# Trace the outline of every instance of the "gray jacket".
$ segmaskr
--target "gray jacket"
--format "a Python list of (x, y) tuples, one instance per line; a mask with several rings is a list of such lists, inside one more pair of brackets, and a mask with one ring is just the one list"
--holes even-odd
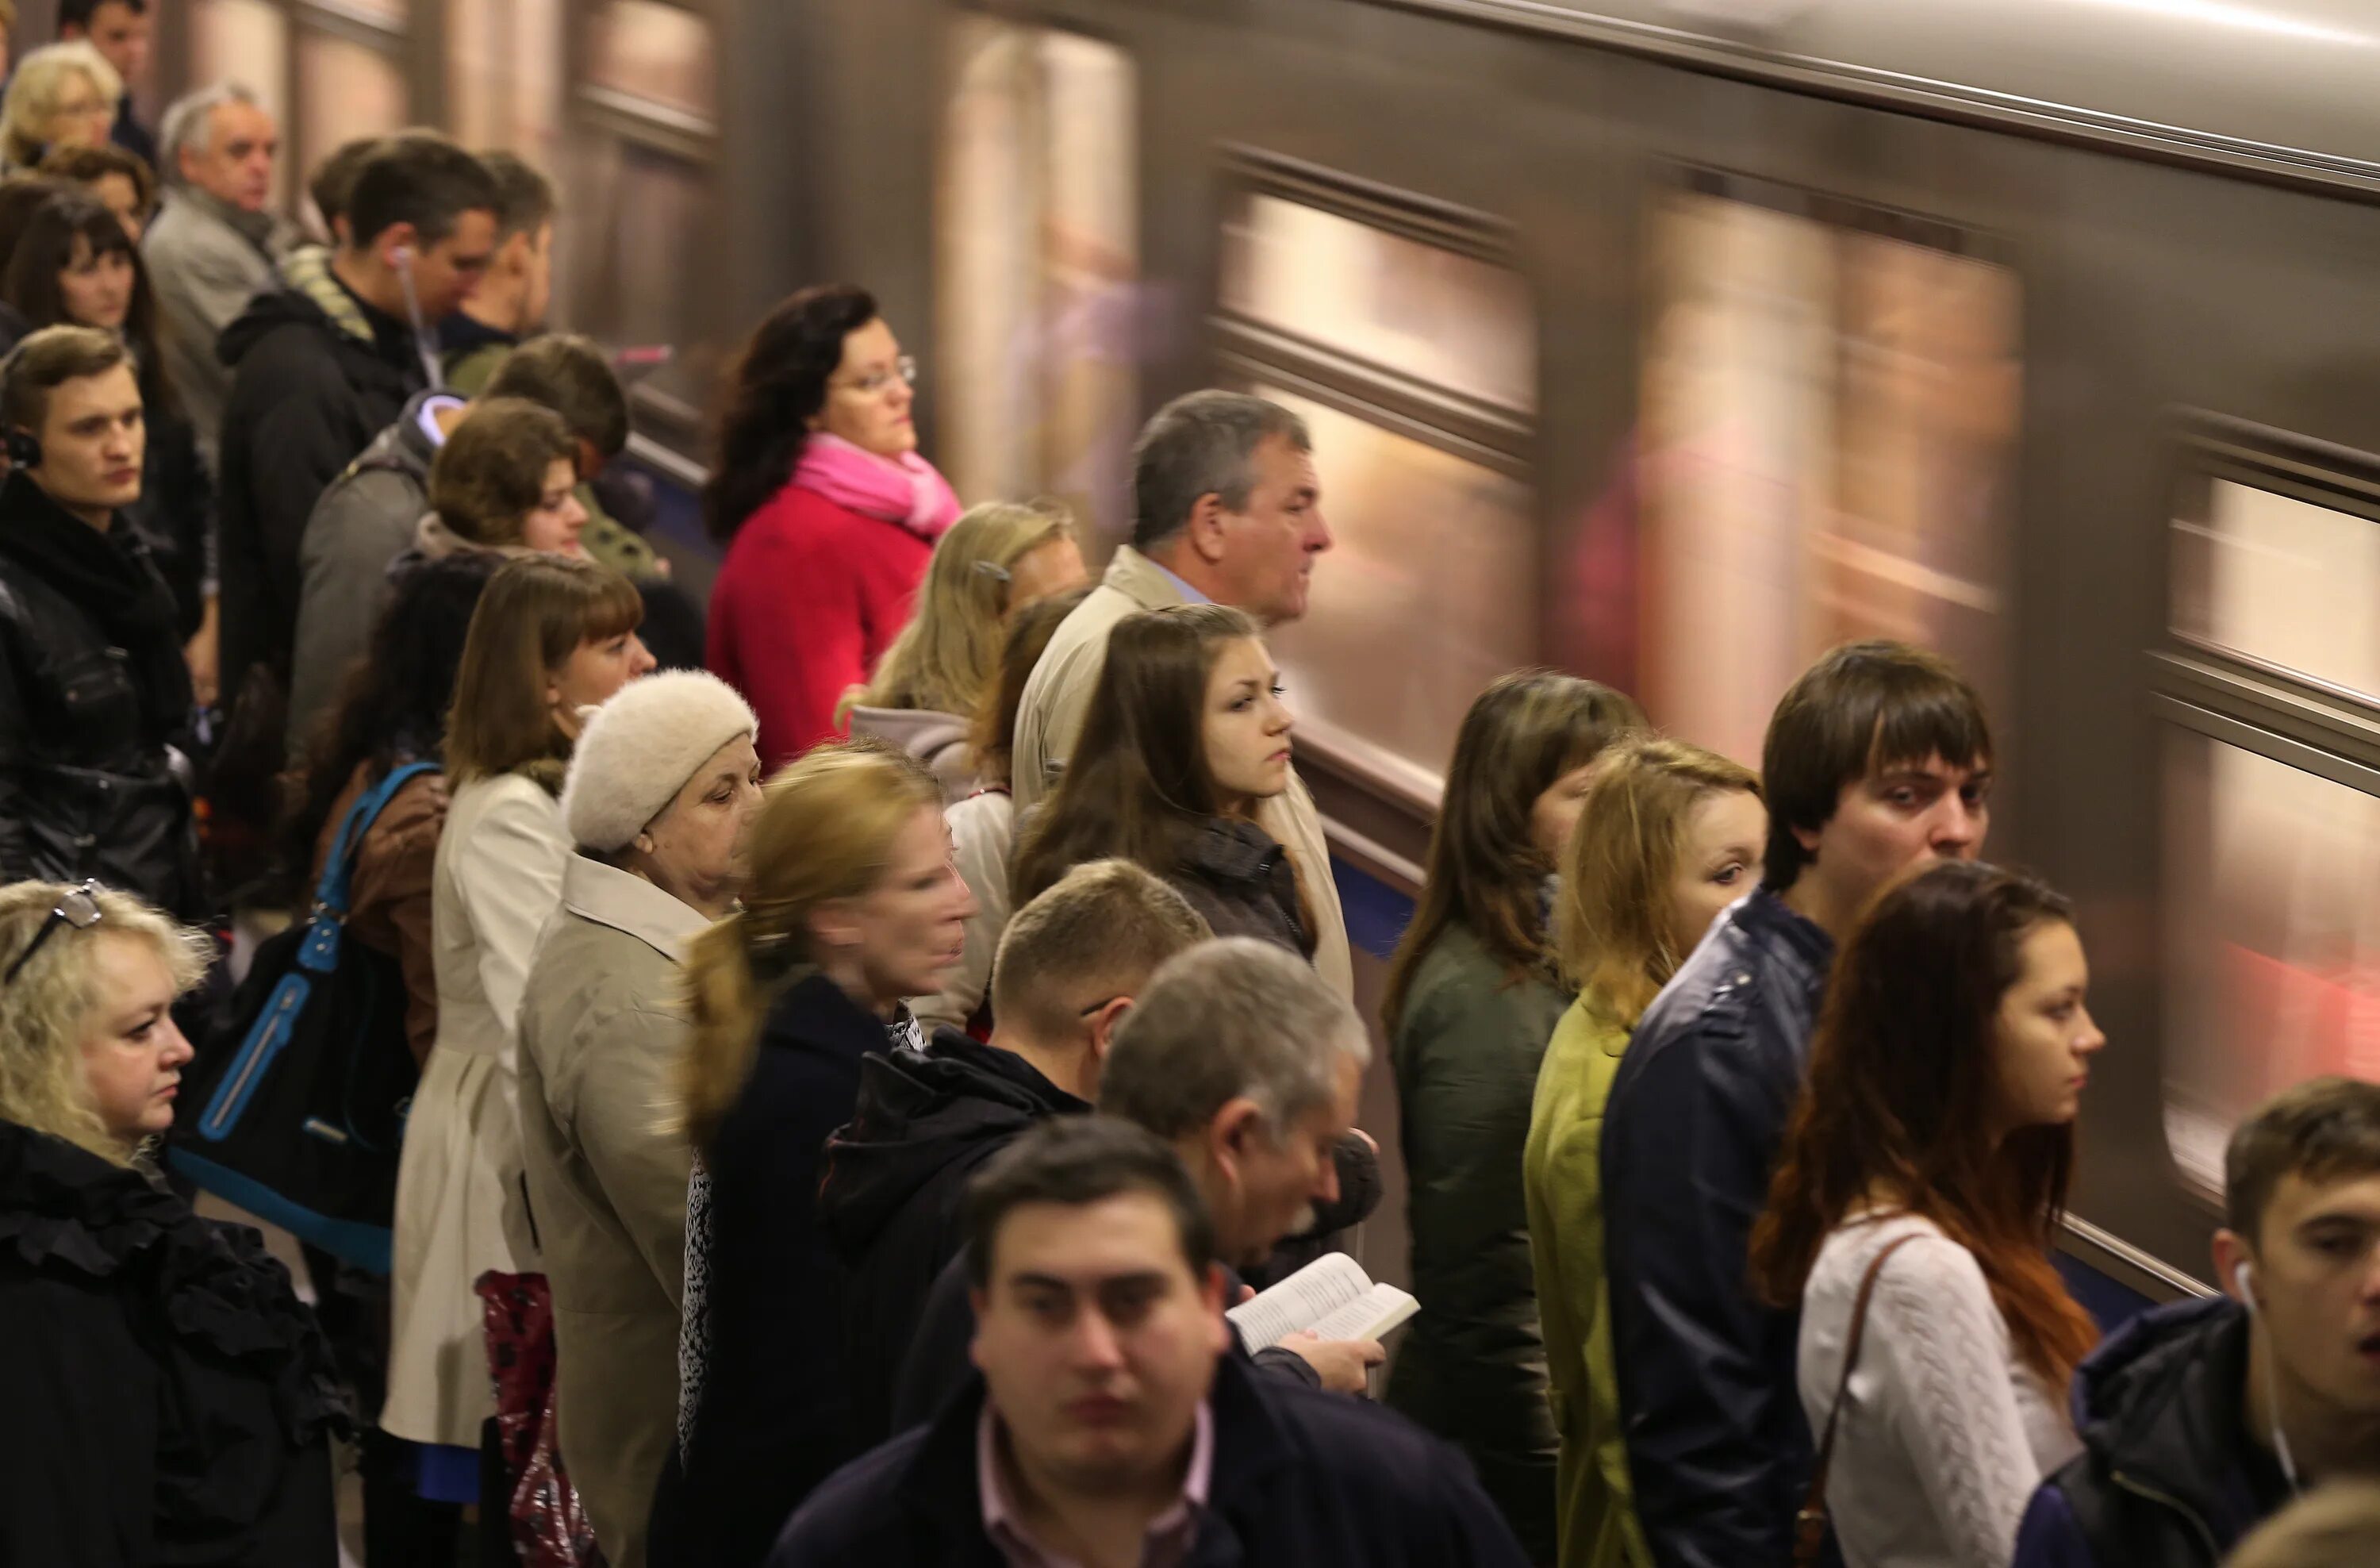
[(216, 356), (217, 339), (257, 291), (276, 285), (275, 260), (285, 247), (286, 232), (271, 213), (246, 213), (195, 188), (174, 186), (140, 243), (157, 302), (162, 355), (172, 383), (196, 428), (200, 450), (212, 472), (217, 467), (219, 433), (232, 372)]

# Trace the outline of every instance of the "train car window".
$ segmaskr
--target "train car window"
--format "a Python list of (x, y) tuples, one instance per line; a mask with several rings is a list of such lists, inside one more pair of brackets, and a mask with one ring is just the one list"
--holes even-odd
[(2380, 524), (2374, 517), (2227, 478), (2211, 478), (2202, 502), (2173, 521), (2173, 630), (2186, 639), (2262, 666), (2301, 675), (2324, 686), (2380, 703), (2380, 620), (2371, 614), (2374, 586), (2380, 586)]
[(589, 190), (600, 194), (584, 227), (579, 266), (581, 310), (573, 317), (609, 342), (631, 346), (673, 346), (672, 360), (634, 387), (641, 428), (648, 428), (647, 413), (658, 416), (659, 428), (650, 432), (690, 453), (699, 447), (702, 412), (717, 383), (722, 358), (720, 345), (703, 334), (686, 283), (705, 275), (709, 199), (707, 172), (679, 158), (617, 138), (600, 139), (589, 150)]
[(1087, 526), (1087, 553), (1102, 559), (1123, 532), (1130, 448), (1138, 411), (1137, 365), (1151, 307), (1140, 283), (1136, 191), (1135, 72), (1130, 56), (1115, 46), (1070, 33), (962, 14), (951, 26), (952, 94), (942, 126), (937, 196), (937, 455), (963, 496), (1047, 494), (1068, 504)]
[(1643, 607), (1639, 636), (1642, 697), (1666, 728), (1747, 761), (1755, 760), (1767, 714), (1786, 684), (1825, 648), (1864, 637), (1892, 637), (1935, 648), (1953, 659), (2006, 711), (2007, 496), (2020, 407), (2019, 286), (2013, 271), (1969, 253), (1945, 226), (1736, 181), (1663, 194), (1652, 213), (1648, 311), (1635, 463)]
[(555, 168), (560, 154), (564, 96), (563, 0), (449, 0), (445, 31), (447, 86), (455, 138), (468, 147), (508, 149), (543, 168)]
[(712, 29), (708, 19), (692, 11), (650, 0), (606, 0), (588, 17), (587, 81), (589, 87), (688, 116), (706, 125), (716, 124), (716, 97)]
[[(249, 88), (282, 126), (290, 124), (286, 93), (289, 27), (286, 14), (268, 0), (199, 0), (190, 12), (190, 79), (194, 84), (234, 79)], [(276, 168), (275, 203), (286, 201), (295, 160), (285, 153)]]
[(1413, 378), (1526, 415), (1536, 407), (1536, 344), (1526, 285), (1518, 273), (1480, 259), (1385, 231), (1332, 212), (1265, 192), (1241, 192), (1223, 227), (1220, 299), (1223, 308), (1257, 323)]
[(298, 164), (308, 168), (343, 143), (356, 137), (383, 134), (402, 128), (409, 119), (409, 92), (402, 60), (347, 38), (310, 29), (300, 29), (298, 46), (298, 112), (296, 124)]

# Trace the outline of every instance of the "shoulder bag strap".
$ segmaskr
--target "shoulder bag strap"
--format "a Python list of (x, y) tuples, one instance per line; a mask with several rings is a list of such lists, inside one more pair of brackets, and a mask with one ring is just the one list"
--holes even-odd
[(437, 763), (420, 761), (395, 768), (376, 786), (360, 794), (343, 820), (332, 854), (328, 857), (315, 895), (316, 908), (343, 918), (346, 912), (351, 881), (362, 839), (382, 812), (405, 784), (419, 774), (440, 771)]
[(1884, 1245), (1865, 1270), (1856, 1296), (1844, 1351), (1842, 1367), (1818, 1447), (1809, 1489), (1796, 1520), (1796, 1535), (1792, 1562), (1795, 1568), (1812, 1568), (1819, 1560), (1828, 1524), (1826, 1489), (1839, 1421), (1860, 1352), (1871, 1300), (1884, 1265), (1896, 1250), (1925, 1233), (1911, 1233)]

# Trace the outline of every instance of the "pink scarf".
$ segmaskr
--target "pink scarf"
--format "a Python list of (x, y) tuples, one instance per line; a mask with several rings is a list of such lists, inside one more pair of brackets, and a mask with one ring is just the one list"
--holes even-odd
[(931, 465), (912, 451), (893, 459), (877, 456), (834, 435), (820, 432), (808, 437), (792, 478), (795, 484), (859, 514), (901, 525), (929, 541), (938, 540), (959, 517), (960, 504), (948, 483)]

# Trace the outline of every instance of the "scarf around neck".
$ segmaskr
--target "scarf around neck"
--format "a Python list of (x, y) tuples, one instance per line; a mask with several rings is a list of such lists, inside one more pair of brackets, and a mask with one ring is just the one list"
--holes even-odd
[(832, 434), (821, 432), (808, 436), (791, 481), (850, 510), (901, 526), (929, 541), (936, 541), (956, 521), (961, 506), (948, 483), (931, 465), (912, 451), (895, 458), (881, 457)]
[(188, 722), (194, 699), (171, 595), (132, 526), (118, 515), (104, 534), (62, 509), (27, 476), (17, 472), (0, 487), (0, 556), (20, 565), (75, 604), (127, 658), (141, 710), (143, 737), (152, 744), (165, 741)]

